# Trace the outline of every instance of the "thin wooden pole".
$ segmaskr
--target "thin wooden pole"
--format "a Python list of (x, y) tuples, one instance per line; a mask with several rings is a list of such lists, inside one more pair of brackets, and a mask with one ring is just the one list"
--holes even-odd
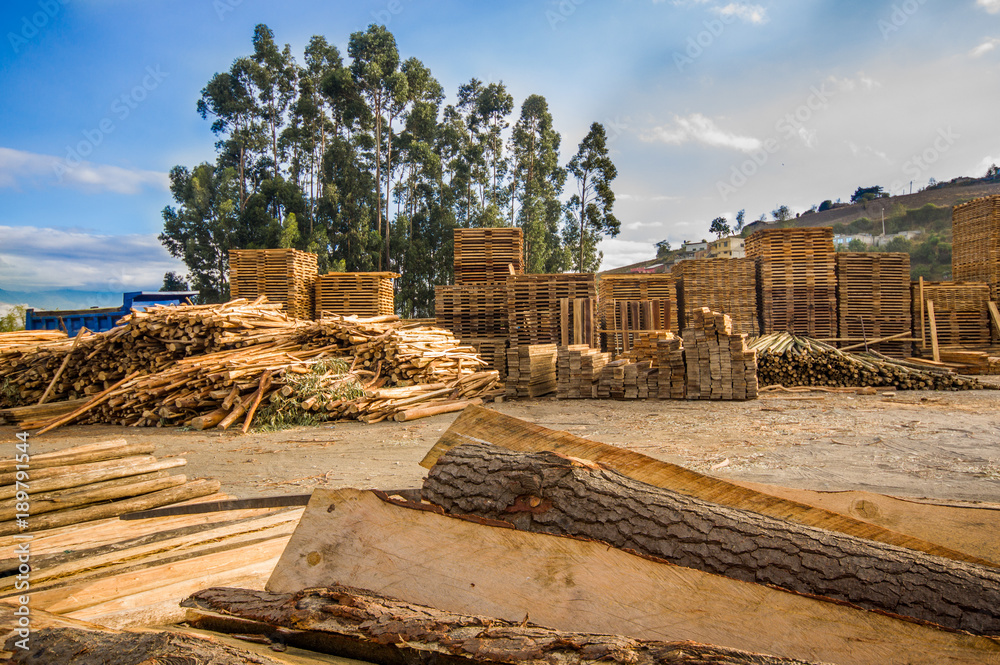
[(43, 405), (50, 395), (56, 383), (66, 368), (82, 336), (88, 331), (86, 327), (82, 327), (77, 334), (69, 351), (44, 392), (37, 405)]
[(936, 322), (933, 302), (929, 298), (926, 302), (927, 310), (929, 320), (933, 360), (936, 362), (940, 362), (940, 353), (938, 341)]

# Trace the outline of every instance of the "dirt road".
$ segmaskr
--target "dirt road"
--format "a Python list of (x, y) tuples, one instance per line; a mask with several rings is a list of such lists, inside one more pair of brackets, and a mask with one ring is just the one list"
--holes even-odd
[[(819, 490), (860, 489), (901, 496), (1000, 503), (1000, 390), (959, 392), (901, 392), (868, 396), (817, 394), (787, 398), (768, 396), (751, 402), (615, 401), (536, 399), (489, 405), (498, 411), (545, 426), (615, 445), (716, 476)], [(37, 453), (113, 438), (155, 441), (158, 457), (184, 456), (189, 477), (216, 477), (222, 482), (223, 491), (238, 497), (307, 492), (318, 485), (394, 489), (418, 487), (426, 471), (417, 463), (456, 417), (455, 413), (402, 424), (393, 422), (368, 425), (352, 422), (263, 434), (90, 426), (64, 427), (31, 440), (31, 451)], [(0, 455), (13, 455), (16, 430), (0, 426)]]

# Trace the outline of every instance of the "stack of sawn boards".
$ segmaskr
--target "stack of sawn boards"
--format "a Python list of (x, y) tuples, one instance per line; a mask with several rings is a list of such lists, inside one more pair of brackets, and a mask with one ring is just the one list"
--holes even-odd
[(599, 283), (599, 301), (603, 334), (602, 348), (614, 352), (622, 352), (626, 347), (625, 333), (616, 301), (659, 301), (666, 303), (666, 307), (660, 306), (662, 320), (647, 330), (670, 330), (676, 333), (680, 330), (676, 315), (671, 317), (670, 312), (677, 309), (677, 300), (674, 275), (667, 273), (659, 274), (602, 274)]
[[(910, 256), (905, 253), (858, 253), (842, 252), (836, 254), (838, 299), (839, 338), (869, 340), (912, 333), (910, 274)], [(871, 345), (876, 351), (901, 358), (911, 356), (911, 342), (893, 340)]]
[(1000, 196), (991, 196), (974, 200), (954, 207), (952, 217), (953, 238), (952, 247), (952, 278), (957, 281), (974, 282), (984, 282), (989, 284), (991, 300), (1000, 303)]
[(393, 279), (400, 278), (399, 274), (391, 272), (376, 272), (344, 273), (332, 272), (325, 275), (320, 275), (315, 278), (315, 304), (316, 318), (333, 315), (344, 316), (374, 317), (394, 314), (394, 292)]
[(914, 321), (920, 322), (918, 332), (929, 348), (931, 339), (930, 312), (927, 301), (933, 304), (938, 343), (943, 346), (989, 345), (990, 341), (989, 310), (990, 286), (983, 282), (937, 282), (919, 281), (911, 283), (912, 293), (912, 316)]
[(704, 307), (716, 312), (727, 313), (731, 318), (734, 333), (755, 336), (760, 333), (756, 281), (756, 268), (754, 259), (738, 258), (689, 259), (675, 264), (671, 270), (676, 284), (678, 321), (679, 329), (689, 326), (694, 313)]
[(284, 304), (286, 313), (290, 316), (301, 319), (313, 319), (315, 314), (313, 286), (318, 274), (318, 256), (314, 254), (293, 249), (268, 249), (264, 250), (229, 250), (231, 298), (244, 298), (252, 300), (265, 295), (269, 301)]

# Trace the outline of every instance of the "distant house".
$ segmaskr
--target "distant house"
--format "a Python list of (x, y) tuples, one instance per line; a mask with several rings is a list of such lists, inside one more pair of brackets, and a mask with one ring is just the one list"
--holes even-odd
[(707, 254), (707, 258), (745, 258), (745, 242), (743, 238), (739, 236), (731, 236), (708, 243)]
[(704, 239), (698, 242), (690, 242), (685, 240), (682, 244), (680, 248), (682, 252), (695, 254), (700, 251), (708, 251), (708, 242)]
[(854, 233), (852, 234), (834, 235), (833, 241), (836, 246), (843, 245), (849, 245), (854, 240), (859, 240), (866, 245), (874, 245), (874, 236), (869, 233)]

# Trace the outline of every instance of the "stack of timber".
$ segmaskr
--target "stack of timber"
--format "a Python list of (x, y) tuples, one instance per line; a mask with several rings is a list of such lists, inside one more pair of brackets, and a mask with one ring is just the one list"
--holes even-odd
[(669, 338), (657, 340), (658, 394), (659, 399), (685, 399), (686, 393), (687, 379), (683, 343), (680, 337), (673, 336)]
[(318, 255), (293, 249), (267, 249), (263, 250), (229, 250), (231, 296), (235, 299), (245, 298), (252, 300), (264, 295), (271, 302), (285, 304), (285, 310), (290, 316), (301, 319), (312, 319), (315, 313), (313, 287), (318, 273)]
[(558, 348), (556, 344), (536, 344), (530, 345), (511, 346), (507, 351), (507, 367), (506, 396), (511, 398), (526, 397), (531, 398), (544, 396), (557, 392), (557, 362)]
[(500, 338), (462, 338), (462, 343), (474, 349), (485, 364), (484, 369), (495, 370), (498, 374), (501, 383), (506, 380), (507, 372), (507, 350), (509, 340), (505, 337)]
[(614, 318), (611, 329), (618, 331), (613, 335), (605, 337), (608, 341), (621, 344), (612, 350), (616, 353), (628, 353), (641, 335), (651, 332), (668, 332), (671, 325), (671, 306), (668, 300), (618, 300), (613, 303)]
[(454, 229), (454, 271), (456, 284), (485, 283), (503, 283), (509, 275), (523, 275), (524, 261), (523, 232), (521, 228), (476, 228), (476, 229)]
[(669, 330), (675, 333), (680, 332), (676, 317), (671, 317), (670, 312), (676, 309), (677, 300), (673, 274), (663, 273), (661, 274), (605, 274), (600, 277), (599, 292), (600, 312), (602, 328), (602, 347), (607, 351), (620, 352), (625, 350), (625, 341), (620, 319), (620, 314), (616, 313), (616, 300), (633, 301), (667, 301), (666, 306), (660, 305), (660, 320), (645, 330)]
[(452, 331), (462, 342), (475, 348), (490, 369), (496, 370), (503, 381), (506, 376), (506, 350), (509, 332), (508, 317), (507, 286), (505, 280), (498, 283), (478, 283), (451, 285), (439, 285), (435, 287), (435, 322), (438, 327)]
[(519, 346), (543, 344), (559, 344), (562, 338), (560, 301), (564, 299), (597, 298), (597, 292), (594, 274), (526, 274), (507, 277), (507, 291), (509, 334), (512, 346)]
[[(838, 302), (839, 335), (844, 345), (892, 337), (909, 337), (912, 331), (910, 275), (910, 258), (908, 253), (858, 253), (842, 252), (836, 254)], [(902, 358), (912, 355), (911, 341), (892, 340), (873, 343), (871, 347), (884, 354)]]
[(936, 344), (940, 346), (974, 346), (990, 344), (991, 338), (989, 318), (990, 286), (983, 282), (931, 282), (920, 280), (911, 284), (912, 294), (913, 320), (919, 323), (918, 335), (923, 341), (922, 347), (926, 349)]
[(0, 526), (0, 602), (25, 595), (25, 587), (17, 581), (20, 568), (18, 553), (29, 553), (31, 612), (45, 611), (114, 626), (181, 620), (178, 604), (186, 595), (209, 584), (261, 585), (272, 570), (302, 510), (242, 510), (146, 519), (126, 522), (118, 520), (120, 515), (186, 503), (211, 502), (230, 498), (218, 493), (219, 482), (211, 479), (190, 480), (173, 472), (186, 464), (182, 458), (156, 459), (153, 445), (121, 439), (30, 456), (30, 477), (20, 484), (30, 486), (30, 514), (20, 526), (14, 518), (24, 487), (20, 487), (14, 463), (0, 462), (0, 495), (5, 516)]
[(761, 313), (761, 333), (784, 331), (822, 338), (837, 337), (837, 286), (832, 228), (792, 228), (759, 230), (746, 239), (746, 256), (756, 260), (758, 296)]
[(58, 342), (65, 341), (68, 337), (65, 332), (58, 330), (20, 330), (0, 333), (0, 351), (16, 347), (29, 347), (52, 342)]
[(604, 353), (586, 344), (578, 344), (558, 347), (557, 363), (558, 367), (557, 396), (560, 399), (588, 399), (597, 397), (597, 383), (602, 369), (611, 359), (611, 353)]
[(954, 280), (968, 282), (985, 282), (990, 286), (992, 302), (1000, 302), (1000, 196), (991, 196), (977, 199), (954, 207), (952, 213), (953, 240), (952, 245), (952, 276)]
[(688, 259), (676, 263), (671, 271), (676, 283), (678, 323), (681, 328), (689, 326), (694, 312), (704, 307), (727, 314), (732, 318), (734, 333), (755, 336), (759, 335), (759, 324), (756, 277), (756, 264), (753, 259), (741, 258)]
[(560, 345), (565, 346), (584, 344), (595, 347), (599, 346), (599, 341), (597, 321), (597, 300), (593, 298), (563, 298), (559, 300), (560, 310)]
[(387, 272), (338, 273), (333, 272), (315, 277), (315, 311), (318, 318), (336, 315), (343, 316), (375, 317), (394, 314), (394, 294), (393, 279), (400, 277), (397, 273)]
[(758, 389), (756, 352), (747, 347), (747, 335), (733, 334), (731, 318), (727, 315), (704, 308), (693, 312), (691, 327), (684, 329), (681, 334), (685, 358), (685, 367), (687, 375), (685, 394), (685, 399), (738, 400), (756, 399)]
[(758, 353), (758, 377), (760, 386), (887, 387), (909, 390), (949, 390), (980, 389), (986, 387), (974, 379), (961, 376), (946, 368), (929, 366), (906, 360), (895, 359), (873, 351), (862, 353), (849, 353), (817, 340), (785, 333), (773, 333), (753, 340), (749, 347)]
[(621, 356), (630, 360), (638, 362), (648, 360), (653, 362), (654, 366), (659, 366), (659, 342), (665, 340), (680, 339), (670, 331), (654, 331), (652, 332), (641, 332), (636, 334), (632, 344), (631, 349)]

